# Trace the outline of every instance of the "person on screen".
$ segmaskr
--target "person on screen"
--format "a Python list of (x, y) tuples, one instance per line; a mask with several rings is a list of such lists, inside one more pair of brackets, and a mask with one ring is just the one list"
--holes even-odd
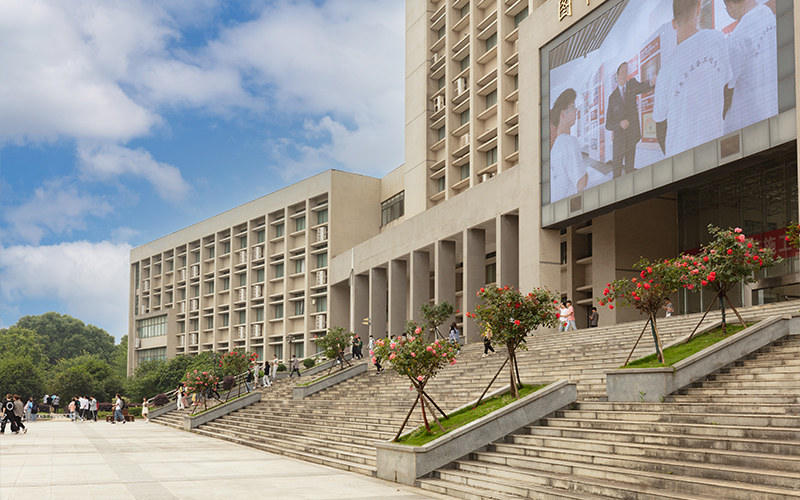
[(729, 56), (733, 75), (726, 87), (726, 105), (730, 106), (725, 115), (724, 133), (730, 133), (774, 115), (778, 113), (777, 86), (777, 54), (776, 17), (770, 8), (753, 0), (724, 0), (729, 16), (739, 22), (728, 38)]
[(628, 80), (628, 64), (624, 61), (618, 68), (616, 73), (617, 87), (610, 95), (608, 101), (606, 121), (605, 125), (606, 129), (613, 132), (613, 152), (614, 178), (634, 171), (636, 146), (641, 139), (641, 130), (639, 112), (636, 99), (639, 94), (652, 90), (652, 86), (634, 79)]
[(582, 191), (586, 188), (588, 181), (588, 175), (577, 138), (570, 135), (570, 130), (576, 121), (577, 111), (575, 106), (576, 92), (570, 88), (561, 93), (555, 102), (550, 112), (550, 122), (556, 130), (557, 135), (552, 147), (550, 155), (551, 187), (551, 203)]
[(665, 60), (657, 77), (653, 117), (656, 122), (666, 122), (665, 155), (671, 156), (712, 140), (723, 135), (724, 88), (732, 76), (725, 37), (720, 31), (697, 28), (700, 11), (700, 0), (673, 0), (673, 26), (677, 33), (677, 47)]

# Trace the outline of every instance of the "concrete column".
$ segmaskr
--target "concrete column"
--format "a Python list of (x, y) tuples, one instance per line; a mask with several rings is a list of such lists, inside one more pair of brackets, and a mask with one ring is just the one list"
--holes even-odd
[(354, 275), (354, 281), (353, 291), (354, 297), (354, 315), (352, 332), (358, 334), (362, 339), (368, 337), (369, 333), (369, 327), (363, 324), (363, 319), (369, 317), (369, 275)]
[[(464, 307), (466, 311), (473, 312), (478, 302), (477, 293), (485, 283), (485, 255), (486, 237), (484, 229), (465, 229), (463, 236), (464, 240), (463, 251), (463, 287)], [(465, 317), (463, 328), (463, 333), (466, 343), (480, 341), (480, 332), (476, 323), (471, 319)]]
[(410, 296), (411, 316), (415, 322), (420, 323), (422, 320), (419, 309), (421, 305), (429, 302), (430, 298), (430, 255), (428, 251), (412, 251), (411, 256), (410, 289)]
[(354, 318), (350, 307), (351, 301), (351, 288), (346, 280), (342, 282), (332, 285), (329, 287), (328, 310), (328, 327), (340, 326), (352, 331)]
[(498, 215), (496, 218), (496, 231), (497, 281), (499, 286), (519, 287), (519, 271), (520, 267), (519, 258), (520, 254), (519, 247), (519, 218), (515, 215)]
[[(435, 276), (434, 287), (434, 299), (437, 304), (445, 300), (456, 307), (456, 245), (454, 241), (440, 241), (435, 244), (434, 261)], [(453, 318), (451, 318), (446, 321), (446, 325), (453, 321)]]
[(384, 268), (373, 268), (370, 272), (370, 292), (369, 315), (371, 322), (370, 329), (370, 333), (376, 339), (383, 338), (387, 332), (388, 304), (387, 300), (388, 286), (387, 270)]
[(401, 335), (404, 329), (406, 321), (408, 317), (408, 291), (407, 262), (404, 260), (393, 260), (389, 263), (388, 280), (389, 300), (388, 309), (389, 307), (388, 322), (390, 335)]

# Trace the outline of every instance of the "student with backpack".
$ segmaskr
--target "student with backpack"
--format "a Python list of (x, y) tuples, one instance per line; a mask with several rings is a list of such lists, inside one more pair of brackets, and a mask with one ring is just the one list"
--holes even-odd
[(15, 422), (14, 413), (14, 402), (11, 394), (7, 394), (6, 398), (2, 402), (2, 419), (0, 422), (0, 434), (5, 434), (6, 423), (10, 423), (12, 433), (18, 433), (18, 427)]

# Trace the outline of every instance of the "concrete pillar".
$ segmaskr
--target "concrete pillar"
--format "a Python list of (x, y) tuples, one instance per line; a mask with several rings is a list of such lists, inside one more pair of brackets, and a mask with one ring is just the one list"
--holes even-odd
[(496, 232), (497, 282), (499, 286), (519, 287), (519, 271), (520, 267), (519, 258), (520, 254), (519, 247), (519, 218), (515, 215), (498, 215), (496, 218)]
[[(437, 304), (445, 300), (456, 307), (456, 245), (454, 241), (446, 241), (438, 241), (435, 246), (434, 257), (435, 280), (434, 283), (434, 299)], [(452, 322), (455, 318), (449, 318), (445, 324)]]
[[(466, 311), (473, 312), (478, 302), (477, 293), (485, 283), (485, 252), (486, 240), (485, 229), (466, 229), (463, 234), (464, 241), (463, 250), (463, 287), (464, 307)], [(476, 323), (471, 319), (465, 317), (463, 328), (463, 333), (466, 343), (480, 341), (480, 332)]]
[(388, 316), (389, 334), (398, 336), (403, 333), (408, 315), (408, 292), (407, 263), (405, 260), (392, 260), (389, 264), (388, 279), (389, 301), (389, 312)]
[(342, 282), (330, 286), (328, 304), (328, 327), (340, 326), (351, 331), (353, 327), (351, 319), (351, 299), (350, 295), (351, 291), (347, 281)]
[(369, 275), (354, 275), (354, 281), (353, 291), (354, 299), (354, 315), (352, 332), (358, 334), (362, 339), (368, 337), (369, 333), (369, 327), (363, 324), (363, 320), (369, 317)]
[(370, 333), (376, 339), (383, 338), (387, 332), (388, 305), (387, 301), (388, 285), (387, 270), (384, 268), (373, 268), (370, 272), (370, 292), (369, 315), (371, 322), (370, 329)]
[(411, 256), (410, 289), (410, 295), (411, 317), (415, 322), (420, 323), (422, 319), (419, 308), (422, 304), (429, 303), (430, 298), (430, 255), (428, 251), (412, 251)]

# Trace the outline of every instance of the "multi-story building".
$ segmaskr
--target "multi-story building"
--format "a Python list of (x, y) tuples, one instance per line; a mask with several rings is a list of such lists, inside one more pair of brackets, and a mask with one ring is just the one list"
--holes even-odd
[[(381, 215), (372, 208), (378, 204), (378, 179), (337, 171), (328, 171), (132, 250), (131, 259), (129, 370), (133, 370), (143, 360), (171, 358), (182, 353), (190, 355), (209, 350), (222, 352), (241, 347), (258, 353), (261, 360), (266, 355), (282, 358), (295, 354), (300, 357), (315, 353), (314, 336), (325, 333), (330, 322), (348, 323), (349, 317), (336, 318), (337, 307), (330, 301), (328, 271), (330, 258), (377, 233)], [(364, 194), (356, 197), (350, 195), (352, 188)]]
[[(329, 171), (132, 251), (131, 320), (131, 361), (165, 352), (167, 356), (244, 346), (270, 355), (311, 354), (313, 334), (335, 324), (365, 336), (400, 332), (422, 303), (446, 300), (460, 310), (453, 318), (471, 342), (480, 332), (462, 313), (476, 307), (476, 290), (486, 284), (550, 288), (575, 302), (579, 327), (585, 326), (589, 311), (608, 281), (633, 274), (632, 266), (640, 257), (669, 258), (707, 242), (706, 225), (738, 226), (777, 250), (786, 260), (734, 294), (734, 303), (747, 305), (800, 296), (798, 255), (783, 245), (782, 233), (789, 222), (798, 220), (796, 73), (800, 51), (795, 49), (796, 13), (792, 0), (758, 0), (764, 25), (760, 54), (769, 53), (766, 88), (744, 101), (745, 84), (726, 96), (761, 111), (735, 126), (703, 108), (717, 102), (717, 94), (696, 103), (692, 114), (661, 121), (659, 85), (669, 84), (683, 38), (673, 26), (673, 1), (593, 0), (418, 0), (406, 2), (405, 163), (379, 180), (352, 175), (359, 183), (359, 201), (344, 197), (336, 180), (350, 174)], [(611, 120), (612, 94), (624, 91), (628, 82), (641, 89), (632, 95), (636, 161), (622, 167), (612, 145), (622, 134)], [(736, 40), (738, 25), (723, 0), (700, 0), (688, 25), (718, 31), (714, 39)], [(328, 252), (298, 227), (282, 239), (272, 230), (322, 210), (324, 199), (330, 208)], [(327, 254), (327, 284), (316, 287), (316, 268), (294, 268), (294, 275), (257, 281), (260, 264), (266, 274), (321, 253)], [(577, 184), (563, 181), (565, 152), (555, 145), (561, 135), (574, 145), (569, 155), (583, 176)], [(711, 296), (685, 292), (674, 298), (680, 313), (705, 309)], [(683, 81), (719, 61), (712, 55), (692, 54)], [(634, 310), (601, 310), (601, 325), (635, 319)], [(682, 149), (676, 151), (674, 139), (683, 128), (693, 131)], [(266, 258), (252, 261), (262, 227)], [(328, 310), (308, 310), (309, 300), (324, 298)], [(254, 298), (254, 286), (263, 282), (266, 299)], [(250, 262), (237, 260), (240, 251), (249, 250)], [(228, 240), (232, 248), (223, 257), (219, 248)], [(220, 280), (230, 277), (229, 290), (220, 290)], [(282, 306), (286, 319), (267, 308)], [(354, 209), (337, 215), (336, 206)], [(202, 253), (216, 247), (215, 258)], [(707, 42), (694, 51), (711, 50)], [(753, 60), (741, 53), (738, 61)]]

